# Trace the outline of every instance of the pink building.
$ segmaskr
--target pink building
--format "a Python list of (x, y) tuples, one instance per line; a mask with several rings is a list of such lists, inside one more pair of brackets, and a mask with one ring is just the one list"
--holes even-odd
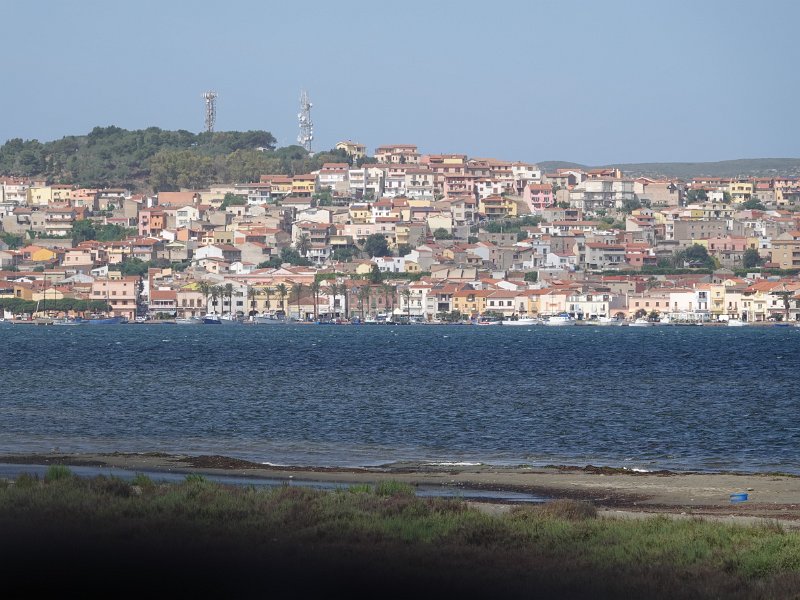
[(553, 205), (554, 201), (552, 186), (549, 184), (528, 184), (523, 191), (523, 199), (527, 204), (531, 212), (539, 212)]

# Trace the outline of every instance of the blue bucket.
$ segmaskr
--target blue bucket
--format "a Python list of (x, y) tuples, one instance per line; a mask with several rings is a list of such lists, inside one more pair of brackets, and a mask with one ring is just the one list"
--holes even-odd
[(730, 502), (732, 503), (736, 503), (748, 501), (748, 494), (746, 493), (735, 493), (730, 495)]

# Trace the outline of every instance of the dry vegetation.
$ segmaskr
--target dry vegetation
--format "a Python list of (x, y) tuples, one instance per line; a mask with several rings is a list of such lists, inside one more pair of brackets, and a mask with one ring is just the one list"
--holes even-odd
[(193, 475), (179, 485), (156, 484), (141, 474), (132, 483), (114, 478), (77, 479), (65, 466), (52, 466), (43, 481), (26, 475), (0, 485), (0, 559), (10, 577), (4, 587), (7, 597), (78, 594), (85, 596), (213, 595), (226, 597), (383, 596), (499, 597), (796, 598), (800, 585), (800, 535), (770, 524), (760, 527), (742, 527), (699, 521), (674, 521), (663, 517), (637, 522), (597, 519), (593, 505), (569, 501), (519, 507), (502, 516), (488, 516), (456, 500), (416, 498), (412, 487), (394, 482), (330, 492), (288, 486), (279, 488), (226, 487)]

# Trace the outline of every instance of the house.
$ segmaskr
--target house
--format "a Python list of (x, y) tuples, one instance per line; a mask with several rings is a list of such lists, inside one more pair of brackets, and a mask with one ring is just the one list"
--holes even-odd
[(419, 160), (418, 146), (410, 144), (396, 144), (394, 145), (386, 145), (377, 147), (375, 151), (375, 158), (378, 163), (403, 164), (417, 164)]
[(531, 213), (539, 213), (555, 204), (552, 186), (548, 184), (531, 183), (524, 188), (522, 193), (523, 201)]
[(772, 239), (772, 247), (770, 252), (771, 262), (775, 263), (782, 269), (800, 269), (800, 230), (794, 230), (780, 234)]
[(517, 206), (516, 202), (508, 197), (493, 195), (479, 200), (478, 211), (484, 215), (489, 220), (508, 218), (517, 216)]
[(140, 279), (134, 275), (117, 279), (99, 278), (92, 282), (91, 291), (91, 299), (105, 301), (110, 307), (110, 315), (115, 316), (121, 316), (131, 320), (135, 319), (139, 296)]

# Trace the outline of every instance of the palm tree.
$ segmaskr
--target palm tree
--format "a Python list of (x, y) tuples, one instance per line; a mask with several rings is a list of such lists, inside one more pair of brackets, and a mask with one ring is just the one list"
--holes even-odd
[(256, 307), (256, 298), (259, 294), (259, 290), (254, 287), (249, 287), (247, 293), (248, 298), (250, 301), (250, 308), (251, 306), (250, 314), (251, 316), (257, 314)]
[(393, 312), (394, 296), (395, 287), (385, 283), (381, 285), (381, 290), (384, 296), (384, 311), (389, 312), (390, 297), (392, 301), (391, 312)]
[(326, 294), (328, 297), (333, 299), (332, 312), (334, 314), (336, 314), (336, 300), (339, 293), (340, 288), (334, 280), (328, 284)]
[(269, 313), (271, 308), (271, 297), (274, 293), (275, 291), (273, 288), (269, 287), (265, 287), (263, 291), (266, 297), (266, 309), (267, 313)]
[(410, 300), (412, 296), (412, 293), (409, 287), (402, 290), (401, 295), (404, 299), (406, 304), (407, 315), (410, 322), (411, 312), (411, 307)]
[(285, 283), (282, 283), (277, 286), (277, 291), (280, 297), (281, 307), (285, 314), (286, 310), (285, 300), (288, 293), (288, 289)]
[(299, 237), (295, 245), (297, 250), (302, 256), (306, 256), (311, 247), (311, 240), (309, 234), (303, 232)]
[(207, 312), (208, 305), (211, 288), (211, 284), (205, 281), (199, 282), (197, 287), (199, 292), (203, 295), (205, 302), (205, 312)]
[(310, 285), (314, 303), (313, 309), (314, 311), (314, 320), (316, 321), (318, 318), (318, 304), (321, 285), (320, 281), (316, 280)]
[(298, 314), (298, 319), (304, 320), (301, 311), (301, 297), (305, 286), (301, 283), (296, 283), (293, 287), (292, 291), (296, 301)]
[(357, 295), (361, 309), (361, 317), (363, 322), (365, 316), (365, 308), (369, 305), (370, 294), (371, 290), (369, 285), (364, 285), (358, 289)]
[[(228, 297), (229, 310), (229, 314), (233, 315), (232, 296), (233, 298), (233, 286), (230, 282), (224, 285), (224, 295)], [(223, 301), (223, 310), (224, 308), (224, 299)]]
[(343, 279), (340, 289), (343, 295), (344, 299), (344, 309), (345, 319), (349, 319), (349, 293), (350, 291), (347, 285), (347, 281)]
[(220, 286), (215, 285), (211, 286), (209, 291), (214, 311), (212, 312), (217, 313), (216, 307), (217, 309), (217, 301), (221, 294), (222, 290)]

